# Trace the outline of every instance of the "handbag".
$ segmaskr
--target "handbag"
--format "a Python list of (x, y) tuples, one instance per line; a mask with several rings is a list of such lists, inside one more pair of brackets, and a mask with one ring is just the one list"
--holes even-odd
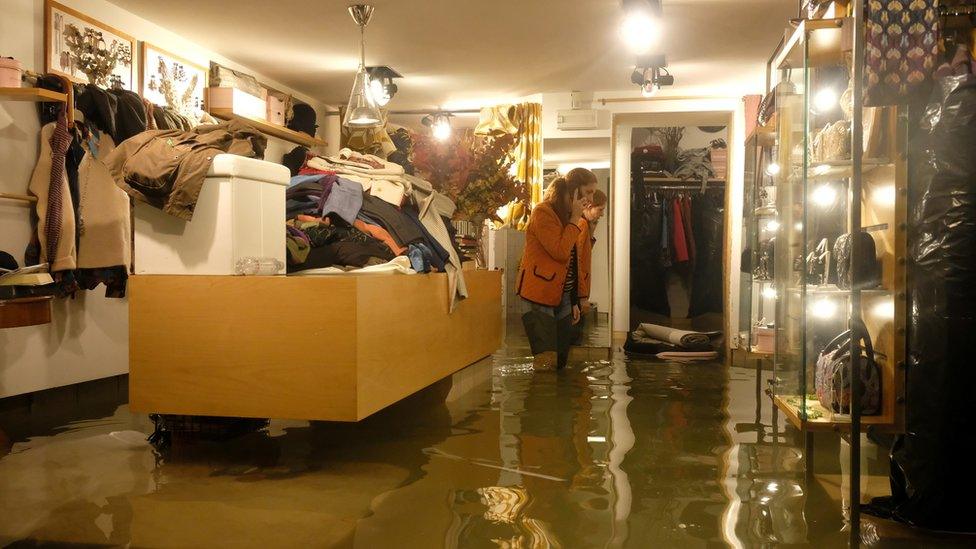
[(842, 120), (828, 124), (818, 132), (812, 141), (810, 155), (813, 162), (826, 162), (840, 160), (846, 160), (851, 158), (851, 122), (847, 120)]
[[(882, 263), (878, 260), (875, 242), (872, 236), (868, 232), (860, 231), (856, 234), (848, 233), (839, 237), (834, 245), (833, 252), (834, 262), (836, 266), (836, 281), (838, 288), (846, 290), (855, 287), (859, 289), (869, 289), (879, 286), (882, 281)], [(851, 259), (854, 246), (858, 246), (854, 254), (858, 264), (852, 265)]]
[(937, 64), (941, 23), (937, 8), (939, 0), (873, 0), (866, 3), (865, 32), (865, 88), (864, 92), (865, 106), (877, 106), (908, 103), (913, 99), (925, 94), (931, 84), (931, 76)]
[(773, 280), (775, 273), (775, 237), (768, 240), (761, 242), (759, 246), (759, 252), (757, 264), (753, 274), (757, 280)]
[(757, 121), (760, 126), (765, 126), (771, 121), (776, 109), (776, 96), (779, 94), (796, 94), (796, 88), (794, 84), (788, 80), (784, 80), (776, 85), (773, 90), (766, 94), (761, 101), (758, 110)]
[(828, 343), (818, 356), (815, 372), (815, 388), (818, 399), (824, 407), (836, 413), (849, 414), (851, 404), (851, 344), (853, 336), (858, 338), (859, 347), (858, 368), (861, 384), (860, 405), (862, 415), (878, 415), (881, 411), (882, 384), (880, 370), (875, 358), (872, 342), (863, 323), (857, 322), (853, 329), (844, 331)]
[(827, 284), (831, 278), (830, 259), (830, 251), (828, 245), (828, 239), (824, 238), (820, 242), (816, 249), (807, 256), (806, 267), (807, 272), (806, 283), (817, 286)]

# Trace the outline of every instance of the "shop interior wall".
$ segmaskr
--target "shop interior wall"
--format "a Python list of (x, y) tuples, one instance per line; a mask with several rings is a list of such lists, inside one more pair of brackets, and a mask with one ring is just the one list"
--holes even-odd
[[(610, 274), (609, 245), (610, 241), (609, 218), (605, 216), (599, 223), (595, 232), (595, 236), (597, 240), (592, 252), (591, 265), (591, 288), (590, 301), (598, 305), (598, 310), (601, 314), (608, 312), (611, 303), (610, 294)], [(610, 168), (605, 168), (592, 169), (598, 180), (598, 188), (610, 197)]]
[[(75, 298), (55, 301), (52, 324), (41, 326), (0, 330), (0, 398), (124, 373), (128, 373), (128, 309), (126, 299), (105, 299), (102, 287), (90, 292), (79, 292)], [(37, 158), (39, 126), (34, 103), (0, 102), (0, 191), (24, 194)], [(204, 66), (213, 60), (236, 69), (254, 73), (217, 53), (197, 46), (188, 40), (104, 0), (60, 0), (64, 4), (129, 34)], [(44, 70), (43, 41), (44, 2), (40, 0), (3, 0), (0, 21), (0, 55), (16, 57), (28, 68), (40, 72)], [(0, 250), (8, 251), (21, 261), (30, 236), (29, 207), (19, 202), (0, 200)], [(329, 107), (279, 83), (255, 74), (262, 83), (290, 93), (312, 105), (319, 114), (319, 136), (329, 141), (328, 153), (338, 145), (338, 118), (323, 115)], [(291, 143), (271, 138), (266, 155), (267, 160), (279, 162), (281, 155), (295, 147)], [(134, 52), (133, 61), (138, 75), (139, 54)], [(273, 41), (273, 37), (254, 37), (260, 39)]]
[[(743, 186), (744, 110), (741, 96), (723, 99), (667, 100), (635, 102), (638, 107), (613, 113), (612, 134), (613, 155), (612, 166), (612, 245), (611, 252), (613, 300), (611, 314), (613, 330), (618, 337), (629, 329), (630, 281), (630, 155), (632, 148), (632, 132), (636, 128), (676, 125), (714, 125), (729, 124), (729, 171), (727, 187), (726, 245), (728, 250), (737, 250), (741, 236), (736, 228), (741, 226), (741, 211)], [(724, 268), (727, 274), (725, 311), (732, 324), (726, 326), (726, 331), (736, 330), (735, 321), (738, 316), (738, 292), (730, 292), (727, 288), (738, 288), (739, 254), (727, 253)]]

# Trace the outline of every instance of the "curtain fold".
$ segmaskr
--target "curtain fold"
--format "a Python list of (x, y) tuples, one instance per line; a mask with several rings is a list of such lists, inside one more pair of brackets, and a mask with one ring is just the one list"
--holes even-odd
[(542, 201), (543, 177), (542, 123), (541, 125), (542, 105), (538, 103), (523, 103), (516, 106), (516, 110), (518, 122), (518, 142), (516, 153), (517, 178), (524, 182), (528, 186), (532, 207)]

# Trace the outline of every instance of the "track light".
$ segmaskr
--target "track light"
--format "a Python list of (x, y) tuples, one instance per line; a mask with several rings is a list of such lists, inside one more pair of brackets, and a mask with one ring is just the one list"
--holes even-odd
[(448, 113), (434, 113), (426, 116), (421, 120), (422, 124), (431, 128), (431, 134), (437, 141), (445, 141), (452, 135), (452, 129), (450, 119), (451, 115)]
[(652, 97), (656, 94), (659, 89), (659, 87), (652, 82), (648, 81), (643, 84), (641, 88), (641, 93), (643, 97), (648, 98)]
[(642, 54), (649, 52), (660, 40), (660, 13), (661, 9), (660, 2), (655, 0), (625, 0), (624, 5), (625, 14), (621, 27), (621, 37), (633, 53)]
[(370, 82), (370, 91), (373, 99), (378, 106), (386, 106), (399, 89), (393, 81), (394, 78), (402, 78), (402, 75), (388, 66), (372, 66), (366, 68)]

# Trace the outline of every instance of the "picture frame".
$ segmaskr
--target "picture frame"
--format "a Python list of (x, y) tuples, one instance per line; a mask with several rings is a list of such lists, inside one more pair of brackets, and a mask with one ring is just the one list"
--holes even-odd
[(142, 97), (156, 105), (174, 108), (178, 113), (196, 119), (205, 108), (205, 90), (209, 84), (209, 68), (189, 61), (182, 57), (171, 53), (150, 43), (143, 41), (141, 46), (139, 90)]
[[(45, 0), (44, 25), (44, 43), (45, 71), (52, 74), (62, 75), (77, 83), (86, 84), (93, 83), (100, 87), (106, 88), (116, 85), (128, 90), (135, 90), (134, 59), (137, 41), (132, 36), (91, 17), (52, 0)], [(101, 75), (101, 81), (91, 82), (92, 75)]]

